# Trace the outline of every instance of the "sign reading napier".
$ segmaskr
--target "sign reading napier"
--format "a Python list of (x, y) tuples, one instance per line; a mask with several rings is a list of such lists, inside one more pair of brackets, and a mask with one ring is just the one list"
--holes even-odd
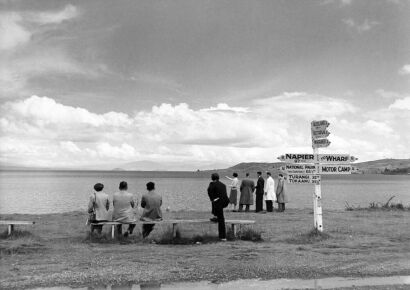
[(286, 154), (278, 157), (278, 159), (282, 161), (282, 162), (293, 163), (314, 163), (315, 161), (315, 155), (313, 154)]
[(317, 156), (317, 160), (319, 163), (332, 164), (349, 164), (357, 160), (357, 158), (348, 154), (319, 154), (315, 156)]
[(320, 184), (321, 179), (320, 175), (299, 174), (288, 174), (288, 178), (287, 179), (288, 183), (296, 183), (301, 184), (299, 183), (312, 184)]

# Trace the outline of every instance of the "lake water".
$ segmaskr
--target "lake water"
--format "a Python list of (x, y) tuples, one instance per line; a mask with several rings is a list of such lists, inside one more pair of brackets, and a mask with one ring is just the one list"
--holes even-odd
[[(98, 182), (104, 183), (104, 191), (111, 196), (118, 188), (119, 182), (123, 180), (128, 182), (130, 192), (134, 193), (139, 201), (145, 190), (145, 184), (150, 181), (156, 182), (156, 191), (163, 196), (163, 208), (169, 207), (170, 211), (188, 210), (209, 211), (210, 205), (207, 194), (207, 189), (210, 179), (194, 172), (142, 172), (120, 171), (0, 171), (0, 214), (18, 213), (39, 214), (86, 210), (89, 195), (93, 193), (93, 185)], [(393, 202), (401, 202), (406, 205), (410, 205), (410, 175), (328, 175), (322, 177), (322, 202), (324, 209), (344, 209), (346, 200), (350, 205), (366, 206), (371, 202), (385, 202), (394, 195)], [(288, 194), (290, 202), (286, 207), (295, 208), (312, 208), (313, 185), (299, 185), (287, 184)], [(221, 177), (222, 182), (229, 185), (230, 181)]]

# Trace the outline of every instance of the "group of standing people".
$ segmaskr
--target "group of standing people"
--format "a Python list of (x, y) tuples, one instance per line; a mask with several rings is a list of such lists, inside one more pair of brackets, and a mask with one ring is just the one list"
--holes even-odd
[[(240, 182), (237, 173), (233, 173), (233, 178), (226, 176), (231, 181), (230, 188), (231, 188), (229, 198), (231, 207), (233, 211), (237, 211), (242, 212), (245, 205), (245, 212), (250, 212), (250, 206), (253, 205), (253, 193), (255, 193), (255, 212), (263, 212), (263, 202), (265, 199), (266, 209), (267, 212), (273, 212), (273, 203), (278, 202), (278, 211), (283, 212), (285, 209), (285, 205), (288, 201), (286, 193), (286, 187), (283, 174), (279, 173), (277, 184), (275, 184), (275, 181), (272, 177), (270, 172), (265, 173), (267, 174), (266, 183), (262, 176), (262, 172), (257, 172), (258, 180), (257, 178), (256, 186), (253, 180), (249, 178), (249, 173), (246, 173), (246, 177)], [(240, 193), (239, 204), (239, 209), (237, 210), (236, 207), (238, 203), (238, 189)]]
[[(122, 224), (128, 224), (128, 228), (123, 235), (127, 237), (132, 234), (135, 227), (135, 217), (134, 210), (137, 206), (137, 199), (128, 190), (128, 183), (122, 180), (119, 185), (119, 191), (114, 194), (112, 200), (112, 221), (120, 222), (121, 224), (117, 225), (117, 232), (122, 235)], [(91, 225), (91, 232), (97, 231), (97, 233), (101, 234), (103, 225), (92, 225), (95, 223), (109, 221), (111, 216), (109, 211), (111, 203), (108, 194), (103, 191), (104, 185), (100, 183), (94, 184), (94, 193), (90, 196), (88, 206), (88, 211), (90, 215), (89, 222)], [(140, 204), (143, 210), (140, 220), (147, 221), (162, 220), (162, 215), (161, 207), (162, 203), (162, 198), (155, 190), (155, 182), (148, 182), (146, 185), (147, 193), (143, 194)], [(147, 237), (154, 228), (154, 224), (144, 223), (142, 228), (143, 238)]]
[(267, 172), (266, 184), (261, 172), (257, 172), (258, 178), (256, 185), (249, 177), (249, 173), (246, 173), (246, 178), (239, 182), (237, 173), (233, 173), (233, 178), (226, 176), (231, 182), (230, 196), (228, 198), (226, 187), (219, 179), (218, 173), (213, 173), (211, 176), (211, 181), (207, 190), (209, 198), (211, 202), (213, 216), (210, 220), (218, 223), (219, 240), (226, 241), (226, 231), (224, 214), (223, 209), (231, 204), (234, 212), (236, 210), (238, 191), (238, 187), (240, 192), (239, 205), (239, 212), (243, 212), (243, 206), (245, 206), (245, 212), (250, 212), (250, 206), (253, 205), (253, 194), (255, 191), (255, 203), (256, 205), (255, 212), (263, 212), (263, 200), (265, 199), (267, 213), (273, 211), (273, 203), (275, 200), (278, 204), (278, 211), (283, 212), (285, 209), (285, 203), (288, 202), (286, 194), (286, 188), (283, 174), (279, 174), (277, 185), (275, 187), (275, 181), (272, 177), (270, 172)]

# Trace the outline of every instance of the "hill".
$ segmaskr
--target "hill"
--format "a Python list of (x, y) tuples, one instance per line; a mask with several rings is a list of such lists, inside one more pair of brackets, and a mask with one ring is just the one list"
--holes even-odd
[[(353, 165), (359, 169), (359, 173), (374, 174), (378, 174), (382, 173), (389, 174), (405, 174), (410, 172), (410, 159), (382, 159), (373, 161), (361, 162), (353, 163)], [(280, 162), (269, 163), (259, 162), (249, 162), (245, 163), (240, 163), (231, 167), (217, 171), (223, 173), (230, 176), (233, 172), (242, 173), (250, 172), (251, 176), (255, 176), (257, 171), (265, 172), (268, 171), (272, 172), (272, 174), (278, 173), (281, 169), (278, 169), (286, 163)]]

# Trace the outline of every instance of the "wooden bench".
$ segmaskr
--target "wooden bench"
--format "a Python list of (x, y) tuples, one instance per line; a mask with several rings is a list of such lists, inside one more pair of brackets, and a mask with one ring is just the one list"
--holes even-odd
[[(111, 235), (114, 240), (115, 236), (115, 225), (122, 225), (133, 224), (137, 225), (148, 224), (172, 224), (173, 237), (176, 237), (177, 230), (178, 228), (178, 224), (188, 223), (192, 223), (215, 224), (219, 224), (216, 222), (212, 222), (208, 219), (183, 220), (174, 219), (172, 220), (146, 221), (137, 221), (130, 223), (111, 222), (107, 222), (91, 223), (91, 225), (111, 225)], [(253, 224), (256, 222), (253, 220), (225, 220), (225, 223), (231, 225), (231, 228), (235, 236), (237, 235), (237, 225), (246, 225)]]
[(5, 220), (0, 220), (0, 225), (7, 225), (8, 227), (8, 235), (11, 235), (14, 230), (14, 226), (17, 225), (33, 225), (36, 223), (33, 221), (23, 221)]

